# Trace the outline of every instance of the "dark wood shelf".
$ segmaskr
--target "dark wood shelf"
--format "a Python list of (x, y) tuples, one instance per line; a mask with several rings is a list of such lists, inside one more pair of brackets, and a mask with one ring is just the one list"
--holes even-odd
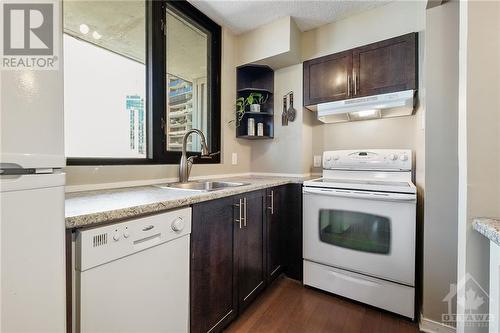
[[(236, 88), (237, 92), (237, 96), (245, 98), (253, 92), (257, 92), (267, 94), (269, 98), (260, 107), (261, 112), (254, 112), (246, 111), (240, 124), (236, 130), (236, 137), (244, 139), (253, 140), (273, 139), (274, 135), (274, 98), (272, 98), (274, 86), (274, 72), (270, 67), (261, 65), (249, 64), (237, 68), (237, 83)], [(264, 136), (248, 136), (248, 125), (247, 120), (254, 117), (256, 125), (262, 122), (264, 130)], [(255, 133), (257, 132), (257, 128), (255, 128)], [(246, 110), (250, 110), (247, 106)]]
[(268, 112), (253, 112), (247, 111), (246, 110), (245, 115), (255, 115), (270, 116), (274, 116), (274, 113)]
[(243, 135), (241, 135), (236, 138), (238, 138), (252, 140), (258, 140), (269, 139), (273, 139), (273, 137), (271, 136), (260, 136), (254, 135), (256, 136)]
[(237, 90), (238, 93), (251, 92), (262, 92), (270, 94), (273, 94), (273, 92), (267, 89), (261, 88), (242, 88)]

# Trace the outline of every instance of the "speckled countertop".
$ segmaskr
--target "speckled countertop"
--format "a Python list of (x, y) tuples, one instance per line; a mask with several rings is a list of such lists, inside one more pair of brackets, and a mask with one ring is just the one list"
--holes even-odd
[(160, 188), (156, 185), (93, 191), (76, 192), (66, 194), (65, 207), (65, 218), (66, 228), (74, 228), (87, 227), (105, 223), (120, 221), (126, 219), (186, 206), (196, 203), (234, 195), (281, 185), (289, 183), (301, 183), (306, 178), (268, 177), (253, 176), (251, 177), (240, 177), (210, 180), (238, 182), (249, 183), (247, 185), (208, 192), (200, 192)]
[(486, 218), (474, 218), (473, 225), (474, 229), (489, 239), (493, 242), (500, 246), (500, 219)]

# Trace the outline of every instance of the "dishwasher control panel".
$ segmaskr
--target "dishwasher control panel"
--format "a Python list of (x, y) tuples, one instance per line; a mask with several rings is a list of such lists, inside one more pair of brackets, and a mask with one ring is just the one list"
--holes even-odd
[(191, 230), (191, 208), (184, 208), (173, 210), (163, 213), (114, 224), (78, 231), (76, 241), (76, 257), (75, 268), (79, 271), (84, 271), (111, 261), (130, 255), (134, 253), (190, 234)]

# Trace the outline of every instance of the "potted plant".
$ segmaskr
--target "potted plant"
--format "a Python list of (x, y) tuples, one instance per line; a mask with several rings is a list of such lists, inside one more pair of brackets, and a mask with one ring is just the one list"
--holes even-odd
[(265, 103), (268, 99), (268, 94), (264, 94), (255, 92), (251, 92), (247, 97), (241, 97), (237, 98), (235, 105), (236, 110), (235, 111), (235, 119), (230, 121), (230, 123), (234, 121), (237, 127), (239, 126), (246, 112), (246, 107), (249, 106), (250, 112), (260, 112), (260, 106)]
[(249, 94), (250, 95), (246, 98), (246, 102), (250, 109), (250, 112), (260, 112), (260, 106), (266, 102), (268, 98), (268, 94), (265, 94), (265, 97), (262, 93), (254, 92), (253, 92)]

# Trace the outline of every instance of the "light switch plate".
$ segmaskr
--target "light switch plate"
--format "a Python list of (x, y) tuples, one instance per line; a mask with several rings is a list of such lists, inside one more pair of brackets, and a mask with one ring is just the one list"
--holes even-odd
[(314, 155), (314, 158), (313, 163), (314, 167), (321, 167), (322, 160), (322, 156), (320, 155)]
[(238, 157), (237, 153), (232, 153), (232, 165), (237, 165), (238, 161)]

